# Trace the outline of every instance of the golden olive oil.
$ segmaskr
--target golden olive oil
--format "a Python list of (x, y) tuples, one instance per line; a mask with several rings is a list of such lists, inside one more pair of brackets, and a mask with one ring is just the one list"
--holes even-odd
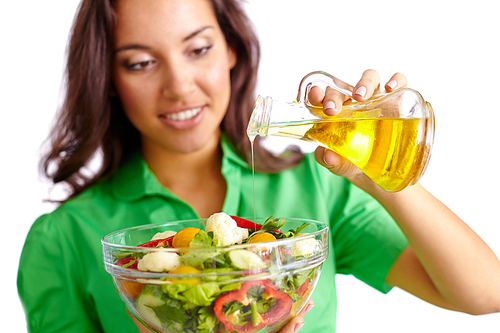
[(422, 172), (422, 159), (426, 157), (425, 140), (418, 136), (424, 131), (427, 119), (403, 118), (331, 118), (296, 125), (272, 126), (268, 127), (268, 135), (274, 135), (294, 138), (316, 142), (332, 150), (349, 160), (358, 167), (377, 184), (387, 191), (392, 192), (400, 191), (417, 180)]

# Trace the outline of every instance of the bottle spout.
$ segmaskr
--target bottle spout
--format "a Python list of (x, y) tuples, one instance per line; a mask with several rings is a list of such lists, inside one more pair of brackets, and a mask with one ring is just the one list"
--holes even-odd
[(264, 137), (268, 134), (268, 130), (269, 122), (273, 101), (271, 97), (265, 97), (259, 95), (256, 100), (250, 120), (247, 127), (247, 134), (249, 138), (252, 143), (257, 135)]

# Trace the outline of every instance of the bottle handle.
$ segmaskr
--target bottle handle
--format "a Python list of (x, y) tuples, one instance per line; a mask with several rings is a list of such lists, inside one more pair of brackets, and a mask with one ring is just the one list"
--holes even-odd
[[(303, 77), (299, 85), (298, 94), (296, 100), (298, 102), (302, 102), (301, 97), (303, 92), (303, 101), (306, 105), (310, 107), (315, 107), (309, 102), (308, 95), (310, 91), (313, 86), (318, 86), (325, 91), (327, 86), (351, 98), (354, 87), (343, 81), (323, 71), (315, 71), (310, 73)], [(326, 82), (325, 79), (331, 80), (331, 82)]]

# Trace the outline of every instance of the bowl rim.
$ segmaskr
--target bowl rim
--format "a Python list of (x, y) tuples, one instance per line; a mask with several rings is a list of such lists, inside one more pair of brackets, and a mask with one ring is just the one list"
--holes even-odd
[[(212, 249), (217, 248), (227, 251), (235, 249), (243, 249), (256, 246), (260, 247), (267, 244), (273, 244), (273, 246), (277, 246), (289, 243), (290, 242), (290, 238), (279, 239), (271, 241), (255, 243), (248, 243), (214, 247), (194, 247), (172, 248), (156, 248), (117, 244), (107, 241), (106, 238), (112, 235), (125, 232), (129, 230), (141, 230), (152, 229), (163, 225), (167, 225), (170, 223), (175, 223), (202, 222), (207, 220), (207, 218), (197, 219), (177, 220), (134, 226), (113, 231), (105, 235), (101, 239), (101, 243), (103, 247), (130, 250), (134, 250), (134, 252), (151, 252), (158, 251), (178, 253), (181, 250), (185, 251), (188, 248), (190, 252), (197, 251), (203, 251), (208, 248)], [(294, 242), (314, 237), (323, 233), (328, 233), (329, 228), (328, 225), (323, 222), (315, 220), (303, 218), (285, 218), (285, 224), (287, 220), (300, 221), (305, 223), (310, 222), (317, 224), (323, 225), (323, 228), (314, 232), (292, 237)]]
[[(319, 230), (292, 238), (278, 239), (273, 241), (254, 243), (248, 243), (223, 246), (175, 248), (164, 248), (142, 247), (116, 244), (106, 241), (105, 238), (113, 234), (123, 232), (134, 229), (141, 230), (141, 228), (150, 229), (163, 225), (167, 225), (170, 223), (181, 222), (185, 223), (206, 221), (208, 219), (193, 219), (164, 222), (135, 226), (114, 231), (106, 235), (101, 239), (103, 254), (103, 259), (105, 270), (115, 278), (123, 279), (133, 281), (140, 279), (148, 279), (155, 280), (167, 278), (206, 278), (211, 276), (230, 275), (242, 275), (252, 279), (257, 276), (268, 277), (277, 274), (285, 274), (291, 270), (303, 269), (316, 267), (325, 261), (329, 253), (329, 246), (327, 237), (329, 229), (325, 223), (316, 220), (300, 218), (286, 218), (285, 223), (287, 219), (292, 221), (305, 222), (313, 222), (323, 227)], [(188, 274), (175, 274), (164, 272), (141, 271), (120, 266), (108, 259), (114, 257), (114, 253), (122, 251), (131, 253), (144, 253), (159, 252), (176, 253), (188, 251), (192, 253), (207, 251), (207, 249), (218, 251), (224, 253), (239, 249), (245, 249), (259, 247), (270, 249), (274, 248), (278, 249), (284, 245), (297, 242), (308, 239), (315, 239), (318, 236), (326, 239), (322, 242), (327, 246), (322, 246), (319, 251), (312, 255), (299, 260), (276, 267), (269, 267), (260, 269), (242, 270), (235, 270), (228, 272), (204, 272)]]

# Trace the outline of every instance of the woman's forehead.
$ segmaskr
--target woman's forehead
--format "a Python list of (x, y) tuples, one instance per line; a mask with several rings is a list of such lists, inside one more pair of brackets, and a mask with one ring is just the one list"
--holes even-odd
[(194, 31), (204, 26), (211, 25), (218, 25), (212, 5), (210, 0), (119, 0), (116, 4), (116, 15), (115, 40), (119, 43), (124, 39), (165, 38), (181, 38), (186, 37)]

